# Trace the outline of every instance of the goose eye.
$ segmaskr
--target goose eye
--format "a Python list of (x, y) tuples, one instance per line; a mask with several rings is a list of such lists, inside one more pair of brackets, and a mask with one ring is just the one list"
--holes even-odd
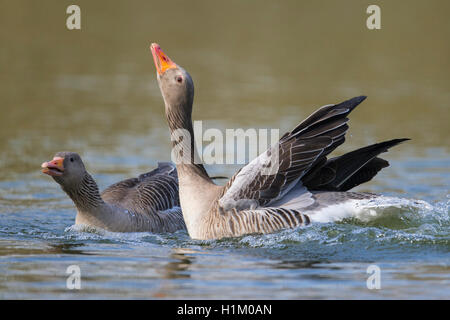
[(74, 158), (71, 157), (70, 160), (72, 162), (74, 162)]
[(182, 76), (178, 76), (177, 75), (176, 80), (178, 83), (182, 83), (183, 79)]

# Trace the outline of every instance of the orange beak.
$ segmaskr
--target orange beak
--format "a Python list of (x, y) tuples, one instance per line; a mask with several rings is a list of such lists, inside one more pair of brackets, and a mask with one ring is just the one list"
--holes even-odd
[(159, 45), (155, 43), (152, 43), (150, 47), (153, 57), (156, 68), (159, 75), (160, 75), (164, 74), (167, 70), (179, 67), (161, 50), (161, 49)]
[(64, 168), (63, 164), (64, 158), (60, 157), (54, 157), (52, 161), (46, 162), (45, 162), (40, 166), (44, 169), (42, 169), (42, 173), (52, 176), (60, 176), (64, 173)]

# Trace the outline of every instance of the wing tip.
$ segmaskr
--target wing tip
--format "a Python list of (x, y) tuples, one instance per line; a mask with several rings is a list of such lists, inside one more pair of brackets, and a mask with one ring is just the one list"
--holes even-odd
[(360, 103), (367, 99), (367, 96), (365, 95), (360, 95), (362, 96), (358, 96), (351, 99), (349, 100), (353, 100), (359, 104)]
[(389, 149), (390, 148), (397, 145), (407, 141), (412, 140), (409, 138), (399, 138), (395, 139), (389, 140), (385, 142), (388, 146), (387, 148)]
[(338, 105), (347, 107), (351, 110), (352, 110), (357, 106), (363, 102), (367, 97), (368, 96), (362, 95), (360, 96), (354, 97), (338, 104)]

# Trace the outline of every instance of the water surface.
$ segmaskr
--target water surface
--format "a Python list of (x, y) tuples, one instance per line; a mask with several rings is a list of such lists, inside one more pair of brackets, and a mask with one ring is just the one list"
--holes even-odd
[[(287, 1), (282, 4), (262, 1), (76, 1), (82, 10), (82, 31), (68, 31), (65, 27), (67, 1), (44, 1), (1, 1), (0, 102), (0, 299), (150, 298), (249, 299), (349, 298), (354, 299), (406, 298), (449, 299), (450, 276), (449, 167), (450, 46), (449, 1), (377, 1), (382, 9), (382, 30), (370, 31), (365, 26), (367, 1)], [(356, 189), (405, 199), (402, 206), (377, 211), (373, 217), (345, 219), (336, 223), (322, 223), (269, 235), (255, 235), (217, 241), (194, 241), (184, 231), (171, 234), (89, 232), (72, 227), (76, 213), (70, 200), (50, 178), (39, 173), (40, 164), (62, 150), (78, 151), (102, 189), (117, 181), (153, 169), (158, 161), (170, 160), (169, 136), (149, 47), (150, 42), (158, 42), (171, 58), (191, 72), (196, 86), (194, 118), (204, 120), (204, 127), (231, 128), (280, 128), (283, 134), (320, 106), (363, 94), (369, 98), (352, 113), (347, 141), (335, 154), (339, 154), (378, 141), (406, 136), (413, 139), (384, 155), (391, 163), (374, 180)], [(82, 275), (82, 290), (66, 289), (66, 268), (78, 264)], [(381, 268), (381, 290), (367, 290), (367, 267), (374, 264)], [(208, 165), (210, 174), (231, 176), (239, 166)]]

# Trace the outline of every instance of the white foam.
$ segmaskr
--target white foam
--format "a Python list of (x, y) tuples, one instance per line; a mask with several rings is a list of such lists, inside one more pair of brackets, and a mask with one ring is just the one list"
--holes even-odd
[(349, 200), (343, 203), (329, 206), (322, 209), (316, 212), (309, 214), (312, 222), (321, 222), (323, 223), (339, 221), (348, 218), (356, 218), (365, 222), (369, 221), (383, 214), (387, 208), (399, 208), (412, 207), (431, 210), (433, 207), (425, 201), (404, 199), (392, 197), (381, 196), (373, 199), (353, 200)]

